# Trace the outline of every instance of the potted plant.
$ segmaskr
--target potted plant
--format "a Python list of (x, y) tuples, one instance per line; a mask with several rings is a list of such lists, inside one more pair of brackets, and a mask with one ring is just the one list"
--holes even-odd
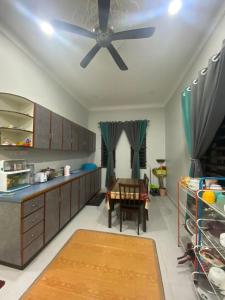
[(152, 173), (157, 177), (159, 185), (159, 190), (160, 196), (165, 196), (166, 194), (166, 189), (164, 185), (164, 178), (166, 177), (167, 173), (167, 171), (166, 166), (163, 165), (165, 161), (165, 159), (156, 159), (156, 161), (161, 165), (157, 168), (152, 169)]

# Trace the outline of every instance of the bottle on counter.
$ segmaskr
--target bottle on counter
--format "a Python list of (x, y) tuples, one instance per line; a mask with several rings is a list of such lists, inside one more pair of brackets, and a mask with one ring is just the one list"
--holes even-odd
[(64, 176), (69, 176), (70, 174), (70, 172), (71, 166), (67, 165), (64, 167)]

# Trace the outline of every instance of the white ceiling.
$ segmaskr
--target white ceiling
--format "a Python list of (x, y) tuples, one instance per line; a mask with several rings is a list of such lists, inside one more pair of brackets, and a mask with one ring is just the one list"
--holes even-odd
[(167, 10), (169, 0), (111, 0), (111, 6), (110, 25), (114, 27), (114, 31), (150, 26), (156, 26), (155, 36), (147, 39), (112, 42), (128, 66), (128, 71), (120, 71), (110, 55), (103, 47), (86, 69), (80, 68), (80, 62), (94, 44), (93, 40), (70, 33), (60, 32), (51, 37), (45, 35), (40, 29), (37, 23), (41, 20), (61, 19), (89, 29), (95, 28), (98, 23), (97, 0), (0, 0), (0, 17), (1, 25), (37, 59), (45, 66), (68, 91), (86, 107), (92, 110), (116, 107), (159, 106), (166, 103), (197, 49), (206, 38), (210, 28), (215, 22), (218, 14), (224, 2), (220, 0), (183, 0), (183, 6), (178, 15), (172, 17), (168, 15)]

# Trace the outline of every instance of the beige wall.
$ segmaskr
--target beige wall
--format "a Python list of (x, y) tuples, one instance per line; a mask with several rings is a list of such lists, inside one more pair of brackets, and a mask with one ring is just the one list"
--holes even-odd
[[(178, 179), (182, 176), (188, 175), (189, 168), (190, 164), (190, 159), (189, 159), (185, 140), (182, 120), (180, 99), (182, 90), (190, 84), (197, 76), (198, 71), (202, 69), (207, 66), (209, 58), (220, 51), (222, 44), (222, 42), (225, 37), (225, 16), (223, 16), (217, 26), (212, 33), (210, 37), (203, 47), (192, 65), (190, 65), (189, 70), (180, 84), (178, 88), (169, 101), (165, 108), (166, 132), (166, 155), (168, 170), (167, 185), (169, 194), (174, 201), (176, 200), (176, 183)], [(179, 81), (179, 75), (178, 78)]]
[[(17, 94), (25, 97), (48, 108), (49, 109), (87, 128), (88, 120), (88, 111), (83, 107), (65, 90), (29, 57), (18, 47), (8, 39), (5, 35), (0, 32), (0, 92), (5, 92)], [(87, 160), (87, 155), (58, 151), (28, 150), (7, 149), (0, 148), (0, 159), (6, 159), (25, 158), (32, 162), (35, 162), (37, 170), (45, 166), (54, 167), (64, 166), (66, 164), (71, 164), (73, 168), (79, 168), (81, 164)]]
[[(89, 119), (89, 129), (96, 132), (96, 153), (90, 157), (90, 161), (95, 161), (100, 167), (101, 163), (101, 133), (97, 122), (104, 121), (118, 121), (141, 120), (146, 119), (151, 120), (147, 130), (147, 169), (141, 170), (141, 177), (145, 173), (149, 174), (150, 167), (152, 168), (157, 166), (156, 159), (159, 158), (165, 158), (165, 129), (164, 110), (160, 108), (151, 108), (153, 109), (129, 110), (102, 111), (96, 112), (90, 112)], [(117, 177), (131, 177), (130, 158), (130, 146), (127, 138), (125, 132), (123, 132), (118, 143), (116, 151), (116, 167), (115, 171)], [(106, 169), (102, 169), (102, 187), (104, 187), (105, 179)], [(156, 179), (152, 178), (153, 182), (156, 183)]]

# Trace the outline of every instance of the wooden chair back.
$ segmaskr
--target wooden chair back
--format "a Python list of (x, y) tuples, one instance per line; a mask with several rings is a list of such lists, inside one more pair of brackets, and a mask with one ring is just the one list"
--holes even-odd
[(125, 205), (131, 207), (137, 207), (139, 203), (138, 203), (140, 200), (141, 184), (119, 184), (120, 201), (121, 201), (122, 206)]
[(113, 190), (112, 189), (116, 183), (117, 179), (116, 178), (115, 172), (112, 173), (114, 174), (110, 177), (109, 190)]
[(147, 175), (146, 174), (145, 172), (144, 177), (144, 183), (147, 194), (149, 190), (149, 179)]

